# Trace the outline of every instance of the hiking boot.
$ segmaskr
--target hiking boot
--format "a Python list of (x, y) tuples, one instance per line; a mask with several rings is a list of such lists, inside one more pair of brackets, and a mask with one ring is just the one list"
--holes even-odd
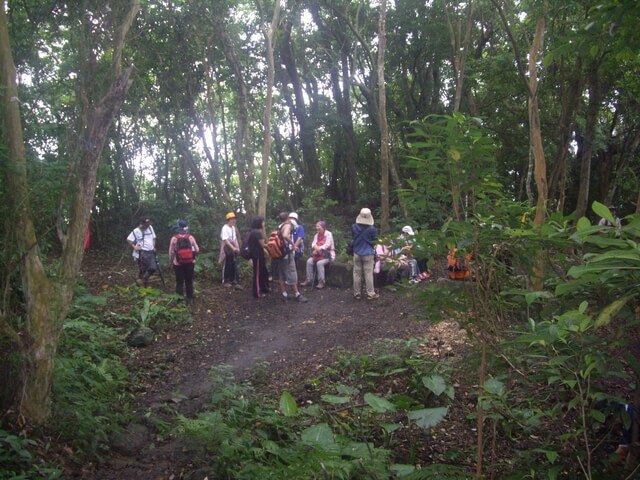
[(302, 303), (304, 303), (308, 302), (308, 299), (304, 296), (300, 294), (295, 297), (295, 301)]
[(241, 290), (244, 288), (241, 285), (236, 283), (236, 284), (233, 285), (233, 288), (237, 290)]
[(305, 282), (300, 283), (300, 286), (306, 287), (311, 286), (312, 283), (308, 280), (303, 281)]
[(227, 288), (231, 288), (232, 286), (232, 284), (230, 283), (223, 283), (223, 286)]
[(377, 298), (379, 298), (379, 294), (375, 293), (371, 295), (369, 295), (367, 296), (367, 300), (379, 299)]
[(355, 300), (359, 300), (361, 299), (361, 295), (360, 293), (356, 293), (355, 295), (354, 293), (354, 298)]
[(325, 283), (321, 281), (317, 284), (316, 288), (321, 289), (323, 289), (325, 287)]

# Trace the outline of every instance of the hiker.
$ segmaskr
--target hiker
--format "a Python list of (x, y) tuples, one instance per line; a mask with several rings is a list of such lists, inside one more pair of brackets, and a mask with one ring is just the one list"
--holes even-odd
[(374, 246), (376, 242), (377, 231), (374, 225), (374, 220), (370, 209), (366, 208), (362, 208), (355, 222), (352, 226), (353, 270), (353, 286), (355, 299), (360, 299), (363, 279), (365, 284), (366, 294), (367, 299), (375, 299), (379, 297), (374, 288), (373, 274), (375, 253)]
[(136, 228), (127, 236), (127, 241), (133, 250), (132, 255), (138, 264), (139, 272), (138, 280), (142, 280), (144, 288), (148, 287), (149, 283), (149, 277), (158, 270), (155, 254), (156, 234), (151, 224), (152, 222), (150, 218), (142, 218)]
[(420, 275), (420, 271), (418, 262), (414, 257), (412, 253), (414, 238), (415, 233), (412, 227), (407, 225), (402, 228), (400, 236), (398, 238), (398, 247), (394, 252), (400, 262), (408, 267), (404, 271), (406, 274), (410, 284), (418, 283), (423, 279)]
[(269, 273), (266, 264), (266, 259), (267, 253), (265, 239), (263, 232), (265, 226), (263, 216), (256, 216), (253, 220), (251, 226), (251, 230), (247, 241), (253, 267), (252, 293), (254, 298), (263, 298), (270, 292), (269, 283)]
[(294, 257), (296, 265), (296, 268), (298, 268), (302, 258), (304, 254), (304, 245), (305, 233), (304, 226), (299, 223), (299, 218), (297, 212), (291, 212), (289, 215), (289, 220), (294, 228), (293, 233), (293, 243)]
[(222, 278), (222, 282), (225, 287), (233, 287), (237, 289), (241, 289), (239, 282), (239, 272), (237, 262), (237, 255), (240, 250), (238, 238), (238, 232), (236, 227), (237, 219), (235, 213), (229, 211), (226, 216), (227, 223), (222, 227), (221, 234), (221, 245), (219, 257), (219, 263), (223, 263)]
[[(296, 301), (305, 303), (309, 300), (299, 292), (298, 285), (298, 279), (293, 249), (293, 224), (289, 221), (289, 216), (286, 212), (282, 212), (279, 216), (279, 221), (278, 230), (281, 234), (285, 243), (288, 245), (288, 253), (281, 258), (272, 258), (272, 271), (273, 277), (278, 279), (282, 298), (285, 301), (292, 298)], [(288, 286), (292, 291), (293, 295), (289, 295)]]
[(313, 286), (314, 280), (314, 268), (317, 272), (317, 278), (318, 282), (316, 288), (321, 289), (325, 287), (325, 270), (331, 264), (335, 258), (335, 246), (332, 233), (327, 230), (327, 223), (323, 220), (316, 222), (316, 233), (314, 236), (311, 247), (311, 254), (306, 263), (306, 279), (300, 286)]
[(169, 256), (176, 278), (176, 294), (182, 297), (186, 293), (186, 303), (189, 304), (193, 302), (193, 286), (194, 270), (196, 259), (196, 255), (199, 251), (198, 245), (193, 235), (190, 234), (187, 221), (180, 219), (174, 229), (177, 234), (172, 237), (169, 247)]
[[(614, 219), (613, 223), (605, 218), (601, 218), (598, 223), (599, 226), (614, 227), (616, 237), (620, 236), (620, 230), (622, 226), (620, 218), (616, 214), (616, 207), (612, 205), (608, 207), (611, 214)], [(606, 233), (609, 229), (600, 230), (600, 233)]]
[(396, 281), (400, 274), (399, 269), (398, 271), (399, 266), (396, 260), (394, 260), (392, 250), (386, 245), (380, 243), (375, 246), (374, 269), (374, 285), (377, 284), (382, 287), (387, 286), (391, 287)]

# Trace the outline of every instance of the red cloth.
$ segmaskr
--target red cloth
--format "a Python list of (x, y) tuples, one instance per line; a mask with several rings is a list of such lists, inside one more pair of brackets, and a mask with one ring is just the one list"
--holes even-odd
[(84, 249), (85, 251), (89, 250), (91, 241), (91, 235), (90, 222), (87, 227), (86, 234), (85, 232)]

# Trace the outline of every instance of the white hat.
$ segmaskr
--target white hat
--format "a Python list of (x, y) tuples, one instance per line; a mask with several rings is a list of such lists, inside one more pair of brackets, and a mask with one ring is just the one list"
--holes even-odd
[(372, 216), (371, 210), (368, 208), (363, 208), (360, 212), (356, 219), (356, 224), (372, 225), (374, 224), (374, 220)]
[(298, 220), (298, 214), (296, 212), (292, 212), (290, 213), (289, 214), (289, 218), (292, 218), (296, 220), (297, 222)]
[(407, 225), (402, 228), (402, 232), (407, 234), (410, 235), (414, 235), (414, 231), (411, 226)]

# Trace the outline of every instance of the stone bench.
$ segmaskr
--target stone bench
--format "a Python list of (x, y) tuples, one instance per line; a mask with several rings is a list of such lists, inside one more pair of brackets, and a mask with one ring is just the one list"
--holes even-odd
[[(326, 270), (325, 279), (326, 285), (332, 287), (351, 288), (353, 284), (353, 266), (350, 264), (334, 260)], [(306, 264), (307, 256), (298, 263), (298, 277), (301, 282), (305, 280), (306, 276)]]

